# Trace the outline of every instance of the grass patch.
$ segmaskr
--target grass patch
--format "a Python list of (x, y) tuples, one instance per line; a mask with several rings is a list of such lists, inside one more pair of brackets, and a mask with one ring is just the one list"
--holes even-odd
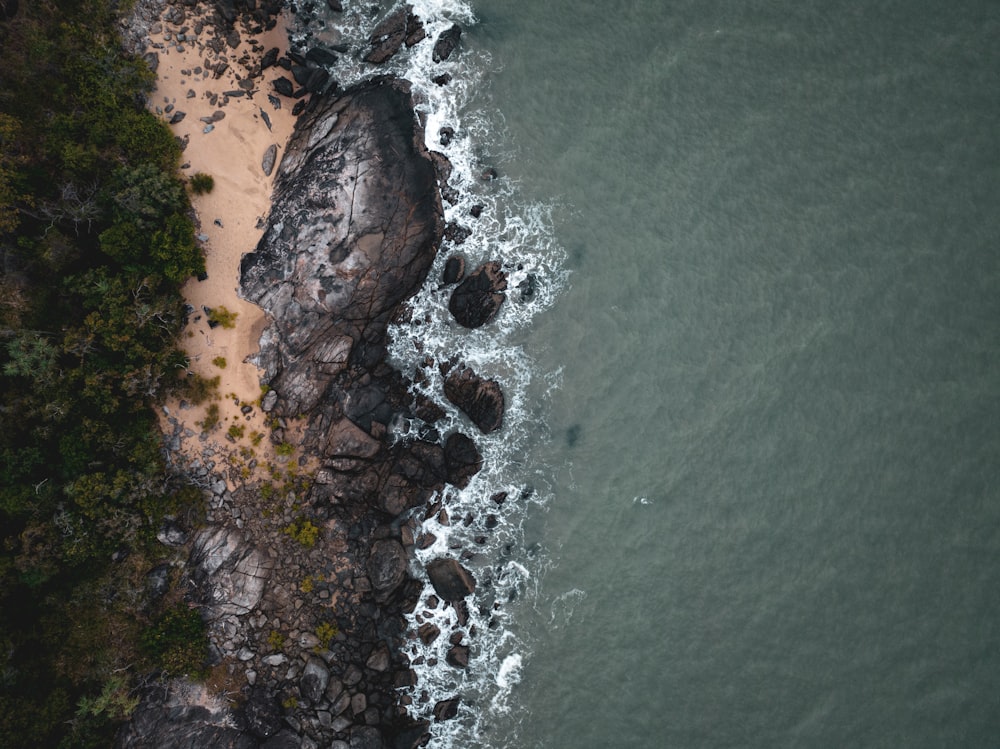
[(217, 367), (221, 369), (226, 369), (227, 365), (227, 361), (225, 357), (220, 356), (213, 358), (212, 363)]
[(189, 183), (190, 189), (194, 194), (199, 195), (211, 193), (214, 187), (214, 179), (212, 176), (202, 172), (199, 172), (191, 176)]
[(210, 324), (218, 325), (226, 329), (231, 329), (235, 327), (235, 321), (238, 316), (238, 313), (230, 311), (225, 306), (213, 307), (208, 314), (208, 319)]

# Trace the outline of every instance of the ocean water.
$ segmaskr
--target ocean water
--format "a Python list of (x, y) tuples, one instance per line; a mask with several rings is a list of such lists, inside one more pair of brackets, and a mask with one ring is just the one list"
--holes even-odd
[[(448, 321), (447, 293), (430, 284), (416, 302), (418, 324), (396, 330), (394, 353), (401, 366), (456, 353), (504, 385), (510, 406), (504, 431), (480, 440), (488, 465), (466, 492), (443, 495), (450, 523), (427, 522), (439, 540), (423, 557), (476, 552), (467, 562), (480, 582), (472, 608), (472, 661), (467, 674), (445, 666), (443, 644), (412, 650), (421, 682), (411, 694), (423, 715), (443, 696), (462, 695), (460, 715), (435, 727), (435, 747), (987, 747), (1000, 743), (1000, 48), (1000, 5), (990, 0), (840, 3), (815, 0), (535, 2), (527, 0), (419, 0), (413, 4), (434, 35), (456, 20), (465, 28), (459, 55), (437, 66), (421, 44), (392, 64), (412, 80), (431, 144), (451, 157), (461, 198), (447, 216), (474, 229), (467, 243), (441, 252), (463, 252), (471, 265), (499, 257), (511, 273), (511, 296), (496, 324), (470, 333)], [(420, 605), (413, 619), (455, 628), (454, 613)], [(359, 5), (342, 30), (316, 33), (349, 36), (372, 26)], [(448, 148), (434, 145), (442, 125), (457, 130)], [(443, 69), (455, 76), (446, 88), (430, 82)], [(461, 414), (450, 412), (447, 425), (469, 429)], [(341, 79), (365, 74), (344, 60)], [(467, 217), (474, 204), (487, 206), (479, 222)], [(431, 394), (441, 381), (428, 369)], [(500, 179), (479, 179), (492, 166)], [(488, 498), (507, 491), (502, 507)]]

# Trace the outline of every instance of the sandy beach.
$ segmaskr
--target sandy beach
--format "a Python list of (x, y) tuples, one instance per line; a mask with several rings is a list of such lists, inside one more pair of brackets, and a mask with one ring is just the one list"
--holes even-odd
[[(264, 416), (256, 404), (261, 396), (260, 370), (246, 360), (258, 350), (258, 339), (266, 324), (265, 312), (238, 296), (240, 260), (257, 246), (269, 207), (276, 165), (270, 177), (263, 172), (262, 159), (270, 146), (277, 146), (277, 165), (295, 123), (291, 111), (294, 100), (283, 98), (278, 109), (270, 99), (270, 80), (283, 70), (271, 69), (252, 79), (251, 68), (260, 61), (261, 49), (288, 49), (284, 15), (273, 29), (253, 37), (243, 32), (235, 49), (228, 43), (219, 54), (208, 47), (209, 29), (199, 36), (183, 30), (193, 25), (192, 18), (178, 26), (164, 21), (150, 33), (151, 48), (158, 55), (157, 82), (149, 104), (169, 124), (177, 137), (188, 140), (182, 159), (182, 172), (187, 178), (201, 172), (215, 179), (211, 193), (190, 196), (199, 221), (198, 235), (205, 253), (207, 280), (190, 280), (181, 291), (194, 310), (180, 340), (193, 372), (207, 378), (219, 377), (220, 426), (210, 432), (208, 440), (223, 445), (229, 426), (242, 425), (246, 433), (267, 433)], [(194, 407), (176, 400), (165, 404), (168, 412), (194, 433), (200, 433), (207, 406)], [(210, 326), (205, 309), (224, 309), (236, 314), (233, 327)], [(192, 459), (199, 457), (201, 447), (196, 439), (183, 442)], [(216, 68), (221, 61), (229, 65), (221, 75), (206, 65)], [(240, 410), (247, 404), (255, 406), (249, 415)], [(257, 450), (266, 449), (270, 441), (262, 440)], [(244, 91), (243, 97), (224, 93)]]

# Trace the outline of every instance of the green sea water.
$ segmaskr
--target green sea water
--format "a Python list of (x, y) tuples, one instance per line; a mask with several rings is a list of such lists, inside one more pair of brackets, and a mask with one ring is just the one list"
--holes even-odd
[(519, 339), (542, 372), (562, 371), (558, 388), (543, 397), (544, 378), (535, 383), (550, 434), (533, 448), (533, 461), (545, 467), (552, 499), (532, 511), (526, 526), (528, 547), (540, 549), (534, 592), (512, 603), (515, 633), (532, 645), (511, 705), (466, 747), (988, 747), (1000, 745), (1000, 5), (992, 0), (849, 3), (812, 0), (605, 0), (474, 0), (478, 24), (466, 30), (464, 45), (489, 52), (494, 64), (472, 106), (487, 110), (503, 136), (485, 150), (527, 198), (553, 204), (553, 231), (568, 254), (569, 286)]

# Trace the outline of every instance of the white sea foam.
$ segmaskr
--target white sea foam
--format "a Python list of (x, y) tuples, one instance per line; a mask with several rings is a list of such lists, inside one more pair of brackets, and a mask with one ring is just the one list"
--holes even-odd
[[(427, 147), (446, 155), (454, 168), (449, 183), (458, 198), (444, 202), (445, 222), (455, 222), (473, 232), (459, 247), (445, 240), (425, 285), (412, 301), (412, 322), (392, 328), (390, 358), (409, 376), (426, 357), (440, 363), (456, 356), (482, 375), (500, 381), (506, 402), (503, 429), (485, 436), (443, 397), (443, 378), (436, 366), (422, 367), (418, 389), (444, 408), (447, 416), (434, 425), (443, 435), (459, 429), (473, 437), (484, 458), (483, 468), (463, 491), (448, 487), (429, 502), (441, 501), (449, 518), (436, 515), (423, 521), (421, 531), (436, 537), (432, 545), (417, 552), (413, 575), (427, 579), (422, 566), (440, 556), (460, 558), (477, 579), (477, 591), (468, 598), (469, 620), (461, 629), (453, 607), (431, 607), (434, 590), (427, 584), (410, 619), (411, 631), (428, 622), (440, 628), (442, 634), (427, 647), (414, 637), (407, 649), (419, 681), (409, 693), (416, 717), (430, 718), (436, 702), (459, 695), (463, 699), (456, 719), (433, 724), (432, 747), (489, 747), (489, 725), (507, 712), (532, 644), (507, 614), (507, 603), (522, 598), (535, 599), (544, 564), (537, 551), (525, 548), (522, 525), (529, 505), (547, 502), (547, 469), (535, 465), (529, 447), (545, 434), (538, 401), (559, 384), (561, 372), (538, 372), (515, 338), (540, 312), (550, 306), (565, 283), (564, 254), (552, 235), (549, 206), (524, 200), (517, 185), (503, 178), (484, 181), (482, 173), (492, 165), (483, 154), (500, 160), (511, 148), (502, 141), (503, 121), (498, 112), (477, 111), (472, 103), (486, 73), (495, 68), (491, 57), (463, 42), (445, 63), (432, 62), (434, 40), (455, 22), (466, 28), (477, 21), (470, 6), (460, 0), (410, 0), (415, 13), (423, 22), (428, 39), (412, 48), (404, 49), (378, 70), (361, 61), (372, 29), (385, 14), (372, 18), (362, 2), (301, 31), (297, 40), (302, 49), (319, 42), (348, 44), (350, 50), (330, 70), (344, 87), (376, 74), (391, 73), (410, 81), (418, 116), (424, 121)], [(445, 262), (454, 252), (465, 256), (467, 273), (485, 261), (499, 260), (508, 276), (508, 298), (494, 321), (480, 329), (468, 331), (457, 324), (447, 309), (451, 288), (438, 288)], [(450, 633), (462, 629), (471, 650), (468, 670), (446, 665)], [(413, 436), (427, 425), (408, 423), (394, 426), (397, 440)], [(455, 131), (448, 145), (441, 144), (440, 132), (445, 126)], [(453, 78), (443, 87), (432, 80), (444, 72)], [(473, 206), (483, 206), (478, 220), (470, 215)], [(501, 505), (491, 499), (502, 493), (508, 495)], [(530, 399), (527, 391), (538, 377)]]

